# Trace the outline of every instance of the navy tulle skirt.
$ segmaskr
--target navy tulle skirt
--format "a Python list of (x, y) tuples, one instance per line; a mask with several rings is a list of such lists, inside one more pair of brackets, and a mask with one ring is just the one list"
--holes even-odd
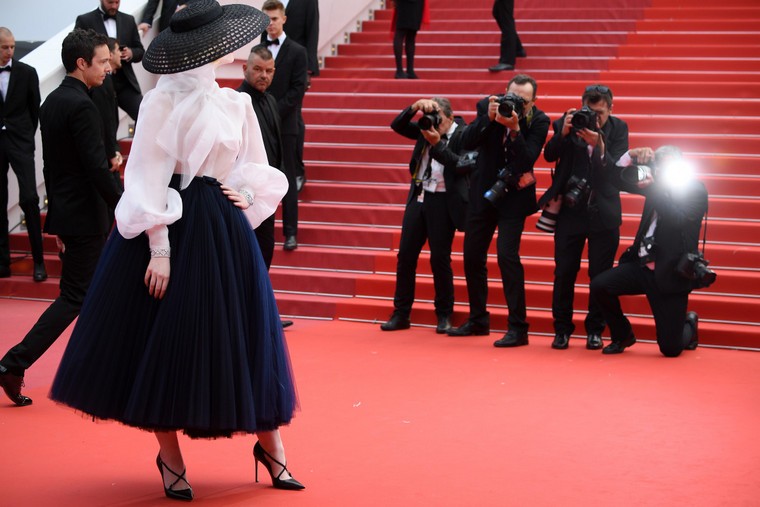
[(182, 430), (190, 436), (210, 438), (275, 429), (291, 420), (297, 401), (279, 314), (259, 246), (244, 214), (225, 197), (215, 179), (197, 178), (182, 192), (183, 218), (168, 227), (171, 247), (171, 272), (167, 292), (161, 301), (150, 296), (143, 280), (150, 256), (146, 234), (127, 240), (114, 230), (105, 247), (79, 317), (51, 388), (51, 398), (99, 419), (110, 419), (148, 430)]

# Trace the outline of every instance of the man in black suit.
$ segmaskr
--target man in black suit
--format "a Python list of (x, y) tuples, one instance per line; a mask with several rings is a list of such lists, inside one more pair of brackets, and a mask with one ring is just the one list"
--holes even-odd
[(21, 342), (9, 350), (0, 361), (0, 383), (10, 399), (19, 406), (29, 405), (33, 400), (21, 394), (24, 372), (43, 354), (78, 315), (110, 228), (108, 206), (115, 207), (121, 193), (111, 177), (102, 138), (102, 123), (97, 109), (87, 94), (90, 87), (101, 85), (109, 68), (109, 54), (106, 35), (76, 29), (63, 40), (62, 59), (67, 75), (59, 87), (48, 95), (40, 110), (45, 183), (49, 201), (49, 207), (44, 231), (58, 236), (62, 266), (59, 297), (51, 304)]
[(285, 13), (287, 21), (284, 26), (285, 33), (296, 42), (305, 47), (307, 51), (308, 61), (308, 72), (310, 76), (319, 76), (319, 63), (317, 54), (319, 34), (319, 11), (318, 0), (290, 0), (283, 3), (286, 8)]
[[(582, 95), (582, 110), (571, 109), (553, 124), (554, 134), (544, 147), (544, 157), (549, 162), (556, 162), (556, 169), (551, 186), (539, 202), (540, 207), (555, 197), (562, 200), (556, 223), (555, 238), (555, 267), (552, 306), (555, 335), (551, 348), (566, 349), (569, 345), (569, 339), (575, 329), (573, 322), (573, 302), (576, 282), (584, 247), (588, 242), (588, 275), (590, 279), (612, 267), (619, 242), (619, 229), (622, 222), (619, 173), (613, 164), (628, 150), (628, 126), (624, 121), (611, 115), (613, 106), (612, 91), (604, 85), (589, 85)], [(601, 349), (605, 323), (597, 304), (590, 298), (585, 320), (586, 348), (592, 350)]]
[[(451, 246), (456, 229), (463, 230), (468, 197), (468, 174), (457, 174), (464, 120), (455, 117), (449, 100), (444, 98), (419, 99), (403, 111), (391, 122), (391, 128), (400, 135), (416, 141), (409, 167), (412, 178), (403, 219), (398, 255), (394, 301), (394, 311), (390, 319), (380, 326), (384, 332), (410, 328), (410, 315), (414, 299), (416, 270), (422, 246), (428, 241), (435, 289), (435, 307), (437, 318), (436, 333), (443, 334), (451, 328), (450, 316), (453, 312), (454, 296), (453, 273), (451, 267)], [(423, 113), (419, 121), (412, 121), (418, 112)]]
[(179, 2), (176, 0), (149, 0), (146, 6), (140, 23), (138, 26), (138, 31), (145, 32), (151, 28), (155, 14), (158, 9), (158, 4), (161, 3), (159, 23), (159, 31), (162, 31), (168, 27), (172, 16), (177, 10), (180, 4), (185, 4), (185, 1)]
[(297, 246), (298, 200), (296, 178), (299, 165), (298, 153), (303, 151), (303, 140), (299, 135), (299, 121), (303, 122), (301, 115), (301, 110), (307, 79), (307, 58), (306, 49), (288, 37), (282, 29), (286, 19), (284, 5), (278, 0), (265, 0), (261, 10), (270, 17), (270, 22), (266, 35), (262, 36), (262, 43), (268, 47), (274, 56), (276, 70), (269, 92), (276, 98), (281, 121), (282, 145), (282, 168), (288, 180), (289, 188), (283, 202), (283, 233), (285, 237), (283, 248), (287, 251), (295, 250)]
[[(451, 336), (487, 335), (490, 331), (490, 317), (486, 309), (488, 289), (487, 284), (487, 251), (498, 225), (497, 256), (503, 288), (509, 311), (507, 333), (493, 344), (498, 347), (514, 347), (528, 344), (528, 329), (524, 272), (519, 253), (521, 237), (526, 217), (536, 211), (536, 197), (533, 167), (546, 139), (550, 122), (549, 116), (534, 106), (538, 83), (529, 75), (519, 74), (511, 78), (506, 91), (514, 107), (501, 109), (507, 116), (500, 114), (500, 102), (498, 96), (490, 96), (480, 101), (477, 106), (478, 117), (464, 130), (462, 143), (465, 150), (480, 149), (476, 169), (471, 184), (469, 214), (465, 228), (464, 251), (465, 272), (470, 308), (469, 319), (465, 324), (448, 332)], [(489, 190), (501, 189), (497, 192), (486, 194)]]
[(144, 48), (141, 42), (134, 17), (118, 11), (120, 0), (101, 0), (100, 7), (91, 12), (76, 17), (75, 28), (90, 29), (118, 40), (122, 51), (122, 70), (114, 76), (114, 84), (117, 94), (119, 106), (136, 122), (142, 97), (139, 84), (132, 65), (141, 61), (144, 54)]
[(35, 281), (44, 281), (47, 277), (44, 264), (39, 205), (34, 161), (35, 137), (38, 121), (40, 98), (38, 74), (34, 68), (14, 59), (15, 39), (11, 31), (4, 27), (0, 27), (0, 278), (11, 277), (7, 211), (8, 201), (8, 170), (10, 165), (16, 175), (19, 189), (19, 205), (25, 215), (27, 228), (34, 264), (33, 277)]
[[(709, 285), (716, 276), (703, 265), (701, 269), (694, 269), (694, 261), (688, 262), (686, 254), (697, 254), (701, 224), (708, 207), (708, 196), (704, 185), (685, 169), (683, 157), (679, 149), (673, 146), (662, 146), (655, 153), (649, 148), (637, 148), (626, 152), (616, 165), (624, 168), (623, 177), (628, 172), (635, 175), (639, 193), (646, 197), (642, 218), (633, 245), (621, 257), (618, 266), (599, 275), (591, 283), (591, 296), (601, 309), (611, 331), (612, 342), (602, 350), (603, 354), (618, 354), (636, 342), (630, 322), (621, 311), (619, 295), (645, 294), (654, 316), (658, 346), (666, 357), (676, 357), (685, 349), (693, 349), (697, 345), (696, 314), (687, 314), (688, 297), (691, 290)], [(636, 167), (640, 164), (650, 164), (654, 166), (648, 170)]]
[(500, 50), (500, 58), (498, 64), (489, 68), (490, 72), (496, 72), (510, 70), (515, 68), (516, 57), (525, 57), (527, 56), (516, 30), (514, 15), (514, 0), (495, 0), (492, 13), (501, 31)]
[[(281, 130), (279, 114), (276, 99), (267, 90), (271, 84), (275, 73), (274, 59), (270, 50), (264, 45), (253, 46), (247, 61), (243, 66), (244, 74), (244, 79), (237, 91), (249, 94), (258, 121), (269, 165), (282, 170)], [(271, 265), (275, 241), (275, 219), (273, 214), (259, 225), (255, 230), (256, 236), (268, 270)]]

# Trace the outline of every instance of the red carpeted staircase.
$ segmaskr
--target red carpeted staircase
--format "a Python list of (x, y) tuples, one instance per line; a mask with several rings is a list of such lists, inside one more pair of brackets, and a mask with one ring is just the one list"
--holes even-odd
[[(577, 104), (586, 84), (602, 82), (615, 92), (614, 114), (629, 123), (631, 147), (677, 144), (699, 164), (699, 172), (710, 193), (707, 256), (719, 279), (712, 287), (693, 293), (689, 307), (700, 314), (700, 343), (713, 345), (760, 348), (760, 69), (760, 7), (755, 0), (727, 0), (718, 5), (704, 0), (612, 0), (602, 5), (592, 0), (576, 0), (571, 7), (558, 0), (521, 0), (516, 7), (517, 28), (529, 57), (517, 61), (517, 71), (531, 74), (539, 81), (537, 105), (554, 119)], [(432, 23), (418, 34), (416, 68), (421, 80), (394, 80), (388, 10), (381, 10), (330, 57), (306, 96), (303, 113), (307, 126), (305, 154), (308, 182), (300, 195), (299, 249), (289, 253), (277, 248), (271, 275), (282, 315), (383, 321), (391, 314), (396, 255), (409, 175), (407, 166), (413, 144), (390, 130), (389, 124), (399, 111), (420, 97), (445, 96), (451, 99), (455, 112), (472, 121), (476, 101), (487, 94), (502, 93), (512, 73), (488, 73), (487, 67), (497, 62), (499, 33), (491, 14), (491, 0), (430, 0)], [(551, 310), (553, 237), (534, 229), (535, 216), (529, 218), (521, 246), (528, 288), (527, 300), (532, 334), (552, 335)], [(1, 296), (53, 298), (57, 293), (57, 280), (32, 284), (25, 236), (14, 235), (14, 277), (0, 281)], [(418, 264), (417, 300), (412, 317), (413, 323), (433, 325), (433, 285), (426, 251)], [(494, 330), (506, 327), (506, 309), (492, 243), (489, 259), (489, 303)], [(645, 298), (625, 299), (624, 308), (633, 318), (638, 338), (655, 339), (654, 327)], [(456, 285), (456, 324), (467, 318), (467, 301), (461, 252), (463, 236), (456, 234), (453, 260)], [(629, 244), (636, 230), (643, 198), (625, 194), (621, 249)], [(584, 268), (579, 277), (575, 304), (580, 333), (588, 295), (588, 279)], [(550, 165), (540, 158), (536, 166), (539, 192), (550, 183)], [(47, 238), (49, 272), (55, 276), (60, 268), (53, 258), (54, 240)], [(223, 81), (224, 85), (237, 86), (239, 81)]]

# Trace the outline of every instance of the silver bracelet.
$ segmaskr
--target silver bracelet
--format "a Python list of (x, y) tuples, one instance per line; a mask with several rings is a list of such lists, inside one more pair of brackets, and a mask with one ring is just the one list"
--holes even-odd
[(170, 247), (165, 247), (167, 248), (151, 248), (149, 249), (150, 255), (151, 258), (160, 257), (170, 257)]
[(242, 189), (240, 191), (239, 189), (239, 193), (244, 196), (249, 206), (253, 205), (253, 197), (251, 193), (246, 190)]

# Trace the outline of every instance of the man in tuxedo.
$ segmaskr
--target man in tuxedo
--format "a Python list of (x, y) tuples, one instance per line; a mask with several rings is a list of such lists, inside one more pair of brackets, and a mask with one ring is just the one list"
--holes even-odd
[[(486, 309), (488, 289), (487, 284), (487, 252), (498, 225), (497, 256), (505, 297), (509, 311), (507, 333), (493, 344), (498, 347), (515, 347), (529, 344), (524, 272), (519, 253), (520, 243), (526, 217), (536, 211), (536, 197), (533, 167), (546, 139), (550, 122), (549, 117), (535, 106), (537, 82), (529, 75), (519, 74), (510, 79), (506, 92), (520, 98), (507, 116), (501, 115), (498, 95), (484, 98), (477, 105), (477, 118), (464, 130), (462, 143), (465, 150), (479, 149), (476, 169), (471, 183), (469, 214), (465, 227), (464, 262), (470, 309), (469, 320), (460, 327), (449, 330), (448, 334), (454, 336), (487, 335), (490, 331), (490, 316)], [(501, 191), (487, 197), (485, 193), (496, 188)]]
[(307, 58), (306, 49), (287, 36), (283, 29), (286, 19), (284, 5), (278, 0), (265, 0), (261, 10), (270, 17), (270, 22), (261, 42), (269, 48), (273, 55), (276, 69), (269, 91), (277, 101), (281, 123), (282, 143), (282, 169), (288, 179), (289, 189), (283, 201), (283, 233), (285, 237), (283, 247), (287, 252), (297, 249), (298, 199), (296, 177), (299, 164), (298, 153), (302, 153), (303, 140), (299, 135), (299, 121), (303, 122), (301, 115), (301, 110), (307, 79)]
[[(270, 50), (264, 45), (253, 46), (247, 61), (243, 66), (244, 74), (244, 79), (237, 91), (248, 94), (251, 99), (253, 108), (259, 124), (269, 165), (282, 170), (281, 131), (279, 114), (276, 99), (267, 91), (275, 74), (274, 59)], [(274, 213), (259, 225), (254, 231), (268, 271), (273, 257), (275, 242), (275, 218)], [(283, 327), (290, 327), (294, 321), (282, 320)]]
[(500, 58), (498, 64), (489, 68), (490, 72), (496, 72), (510, 70), (515, 68), (516, 57), (525, 57), (527, 56), (516, 30), (514, 15), (514, 0), (495, 0), (492, 13), (501, 31), (500, 52)]
[(109, 54), (106, 35), (76, 29), (64, 38), (62, 46), (62, 60), (67, 74), (60, 86), (48, 95), (40, 110), (45, 182), (49, 203), (44, 232), (58, 236), (62, 266), (59, 297), (48, 307), (22, 341), (9, 350), (0, 361), (0, 384), (8, 396), (17, 406), (31, 405), (32, 400), (21, 394), (24, 372), (43, 354), (78, 315), (110, 228), (108, 206), (115, 207), (121, 193), (111, 177), (102, 136), (102, 122), (96, 107), (88, 95), (89, 88), (101, 85), (109, 69)]
[(15, 47), (15, 39), (11, 31), (4, 27), (0, 27), (0, 278), (11, 277), (7, 211), (8, 203), (8, 170), (10, 165), (16, 175), (19, 191), (19, 204), (25, 215), (27, 230), (34, 263), (33, 280), (44, 281), (47, 277), (44, 264), (39, 205), (34, 161), (35, 137), (38, 121), (40, 102), (39, 82), (36, 69), (13, 58)]
[[(429, 244), (435, 292), (434, 304), (437, 317), (436, 333), (444, 334), (451, 328), (450, 316), (453, 312), (454, 298), (453, 273), (451, 267), (451, 246), (456, 229), (464, 230), (468, 196), (468, 174), (463, 170), (458, 174), (458, 166), (464, 120), (454, 117), (450, 101), (445, 98), (437, 97), (430, 99), (421, 99), (403, 110), (391, 123), (391, 127), (396, 133), (416, 141), (409, 166), (411, 177), (411, 183), (403, 218), (397, 263), (394, 311), (390, 319), (380, 326), (383, 331), (392, 331), (410, 328), (410, 315), (414, 299), (416, 270), (420, 253), (426, 240)], [(422, 115), (418, 121), (412, 121), (418, 113)]]
[[(591, 296), (600, 308), (611, 332), (612, 342), (601, 351), (605, 354), (618, 354), (636, 342), (630, 322), (622, 312), (618, 296), (625, 295), (645, 294), (654, 316), (657, 342), (662, 354), (668, 357), (676, 357), (685, 349), (694, 349), (697, 345), (697, 317), (693, 312), (687, 313), (688, 296), (692, 289), (708, 286), (716, 277), (703, 263), (700, 269), (686, 254), (697, 254), (701, 224), (708, 207), (708, 196), (704, 185), (693, 176), (679, 149), (674, 146), (661, 146), (655, 153), (649, 148), (637, 148), (626, 152), (617, 163), (618, 168), (623, 167), (623, 180), (629, 179), (625, 173), (632, 174), (631, 180), (636, 180), (636, 191), (646, 197), (642, 218), (633, 245), (621, 256), (618, 266), (598, 275), (591, 282)], [(639, 165), (652, 165), (644, 169)]]
[(125, 111), (136, 122), (142, 95), (132, 64), (140, 62), (144, 54), (144, 48), (141, 42), (134, 17), (119, 11), (120, 0), (101, 0), (100, 6), (92, 12), (80, 15), (76, 19), (75, 28), (90, 29), (118, 40), (121, 48), (122, 68), (120, 72), (114, 76), (114, 86), (117, 93), (119, 107)]
[[(551, 346), (555, 349), (568, 349), (570, 337), (575, 329), (573, 322), (573, 303), (576, 283), (584, 248), (588, 243), (588, 275), (590, 280), (613, 266), (620, 235), (619, 229), (622, 222), (619, 173), (613, 164), (628, 150), (628, 126), (624, 121), (611, 115), (613, 106), (612, 91), (605, 85), (590, 85), (584, 91), (581, 110), (570, 109), (553, 124), (554, 134), (544, 147), (544, 158), (551, 163), (557, 162), (551, 186), (539, 201), (539, 207), (556, 197), (562, 200), (556, 221), (554, 258), (555, 264), (552, 305), (555, 336)], [(592, 350), (603, 348), (602, 335), (605, 325), (602, 314), (594, 300), (590, 299), (585, 320), (586, 348)]]

